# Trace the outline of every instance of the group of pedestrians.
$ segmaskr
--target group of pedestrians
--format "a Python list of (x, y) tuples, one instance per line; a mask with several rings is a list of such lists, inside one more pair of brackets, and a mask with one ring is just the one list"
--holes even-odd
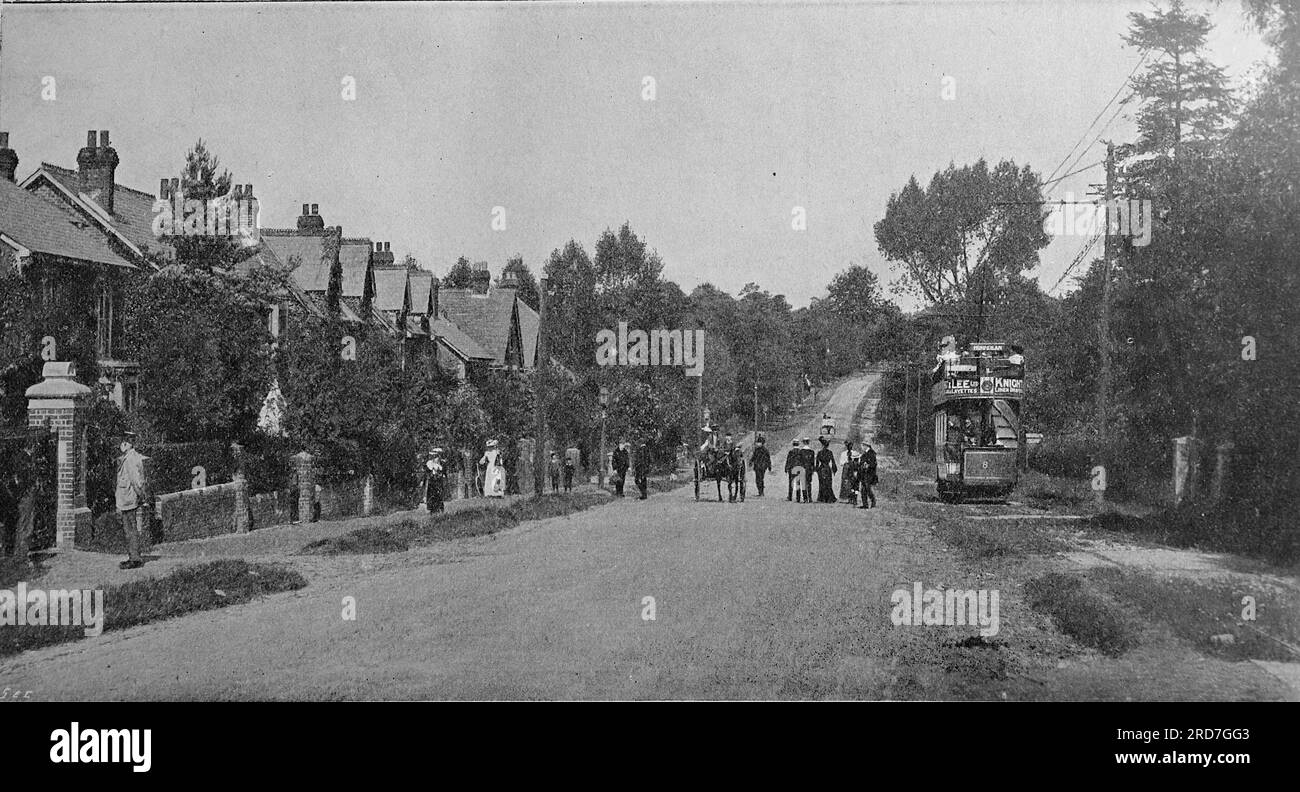
[[(876, 507), (876, 500), (872, 487), (878, 484), (877, 456), (870, 444), (864, 441), (862, 450), (855, 449), (853, 441), (847, 440), (838, 462), (830, 447), (830, 441), (825, 437), (818, 437), (821, 448), (814, 452), (810, 438), (806, 437), (801, 440), (794, 439), (785, 459), (785, 469), (788, 479), (787, 500), (802, 503), (812, 502), (812, 476), (816, 474), (817, 486), (816, 501), (822, 503), (840, 502), (867, 508)], [(841, 475), (841, 486), (838, 499), (835, 492), (833, 478), (837, 472)]]
[(648, 499), (648, 477), (650, 465), (650, 454), (647, 442), (639, 442), (634, 452), (627, 440), (620, 440), (612, 455), (611, 464), (615, 473), (610, 482), (614, 485), (616, 497), (623, 497), (627, 471), (632, 468), (635, 484), (639, 491), (639, 500)]

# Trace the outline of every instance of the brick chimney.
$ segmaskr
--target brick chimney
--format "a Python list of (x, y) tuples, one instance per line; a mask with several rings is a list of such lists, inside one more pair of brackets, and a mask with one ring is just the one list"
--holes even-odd
[(299, 232), (315, 233), (319, 232), (323, 233), (325, 226), (323, 219), (319, 214), (318, 208), (318, 204), (302, 204), (302, 215), (297, 218), (297, 228)]
[(90, 130), (87, 134), (87, 144), (78, 154), (77, 158), (79, 181), (79, 191), (87, 195), (110, 214), (114, 211), (115, 172), (119, 160), (117, 153), (109, 144), (109, 133), (106, 129), (99, 132), (97, 144), (95, 130)]
[(517, 273), (511, 269), (503, 272), (498, 282), (498, 288), (507, 289), (518, 289), (519, 285), (519, 281)]
[(16, 168), (19, 162), (19, 159), (13, 149), (9, 148), (9, 132), (0, 132), (0, 176), (11, 182), (15, 181)]
[(487, 262), (475, 262), (472, 266), (472, 274), (471, 289), (475, 292), (481, 294), (487, 294), (491, 284), (491, 276)]
[(375, 242), (371, 257), (371, 262), (373, 266), (380, 267), (390, 267), (394, 265), (395, 261), (394, 256), (391, 251), (391, 243), (385, 242)]

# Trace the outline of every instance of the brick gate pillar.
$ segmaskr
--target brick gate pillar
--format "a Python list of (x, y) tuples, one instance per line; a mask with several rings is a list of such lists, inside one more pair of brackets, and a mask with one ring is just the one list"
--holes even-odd
[(71, 550), (79, 527), (88, 534), (91, 522), (90, 511), (86, 503), (84, 418), (87, 400), (92, 392), (90, 388), (76, 381), (75, 363), (70, 362), (46, 362), (43, 367), (42, 380), (25, 391), (28, 402), (28, 422), (31, 427), (49, 426), (57, 435), (57, 483), (56, 550)]

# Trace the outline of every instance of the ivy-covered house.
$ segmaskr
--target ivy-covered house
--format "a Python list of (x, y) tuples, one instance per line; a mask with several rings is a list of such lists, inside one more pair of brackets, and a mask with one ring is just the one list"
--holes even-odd
[(116, 184), (115, 177), (118, 155), (109, 143), (109, 132), (90, 133), (77, 158), (77, 171), (44, 163), (19, 184), (15, 180), (18, 158), (5, 133), (0, 133), (0, 240), (11, 273), (32, 289), (26, 328), (10, 328), (10, 337), (23, 335), (39, 346), (28, 352), (39, 356), (28, 360), (52, 359), (76, 361), (84, 379), (94, 378), (122, 409), (131, 409), (137, 397), (138, 364), (123, 358), (122, 304), (128, 272), (150, 266), (146, 255), (160, 247), (150, 232), (154, 196)]

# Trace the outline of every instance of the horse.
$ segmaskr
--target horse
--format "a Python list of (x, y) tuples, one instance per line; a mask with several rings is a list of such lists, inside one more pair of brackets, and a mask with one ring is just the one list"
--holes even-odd
[(697, 461), (700, 479), (714, 479), (717, 487), (718, 501), (722, 502), (721, 486), (724, 479), (728, 481), (729, 495), (731, 491), (730, 470), (732, 466), (729, 455), (724, 453), (717, 449), (709, 448), (698, 455)]

